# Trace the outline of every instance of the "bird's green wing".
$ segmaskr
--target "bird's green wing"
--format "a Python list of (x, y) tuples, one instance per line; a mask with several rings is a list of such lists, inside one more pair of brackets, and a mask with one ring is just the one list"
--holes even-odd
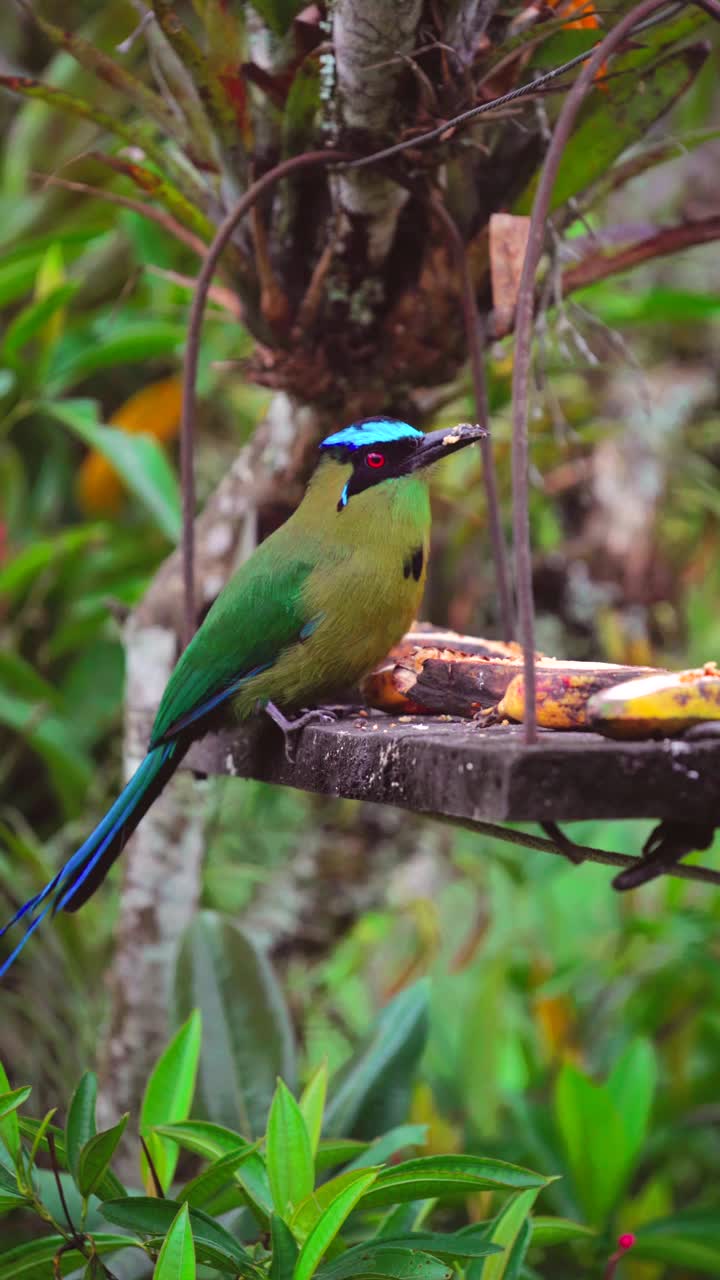
[(272, 666), (282, 651), (309, 633), (314, 621), (303, 606), (302, 591), (313, 566), (301, 560), (276, 556), (272, 537), (239, 569), (220, 594), (193, 639), (180, 658), (168, 682), (153, 726), (151, 747), (170, 739), (201, 720), (233, 696), (244, 680)]

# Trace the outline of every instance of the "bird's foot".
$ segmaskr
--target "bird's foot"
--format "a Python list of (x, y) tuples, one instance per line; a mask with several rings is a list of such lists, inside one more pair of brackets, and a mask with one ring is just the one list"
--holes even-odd
[(289, 763), (294, 763), (295, 756), (290, 743), (291, 735), (301, 730), (309, 724), (321, 722), (328, 723), (334, 721), (337, 717), (336, 712), (330, 708), (315, 708), (305, 711), (299, 716), (293, 719), (288, 719), (278, 707), (272, 701), (268, 701), (263, 708), (284, 735), (285, 755)]

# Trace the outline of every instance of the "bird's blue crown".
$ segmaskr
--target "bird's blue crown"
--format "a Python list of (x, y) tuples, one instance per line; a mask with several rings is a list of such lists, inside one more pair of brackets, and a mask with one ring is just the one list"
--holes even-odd
[(423, 433), (404, 421), (380, 417), (361, 420), (325, 438), (321, 443), (320, 449), (342, 448), (355, 450), (378, 444), (386, 444), (398, 441), (421, 438)]

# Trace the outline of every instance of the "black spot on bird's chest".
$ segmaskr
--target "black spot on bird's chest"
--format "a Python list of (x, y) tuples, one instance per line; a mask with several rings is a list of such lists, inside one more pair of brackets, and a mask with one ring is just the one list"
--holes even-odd
[(424, 551), (422, 546), (419, 546), (409, 555), (406, 558), (403, 565), (403, 573), (405, 578), (409, 578), (411, 574), (416, 581), (420, 579), (422, 572), (424, 560)]

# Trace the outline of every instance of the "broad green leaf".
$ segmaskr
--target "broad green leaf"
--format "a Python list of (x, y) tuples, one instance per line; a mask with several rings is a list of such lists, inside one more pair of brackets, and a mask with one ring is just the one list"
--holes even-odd
[(378, 1133), (405, 1119), (414, 1069), (424, 1049), (427, 1034), (429, 989), (425, 979), (400, 992), (381, 1013), (373, 1029), (360, 1048), (331, 1084), (330, 1100), (325, 1113), (324, 1131), (328, 1136), (347, 1135), (374, 1137)]
[(484, 1224), (471, 1231), (464, 1230), (452, 1233), (412, 1232), (402, 1236), (382, 1236), (382, 1243), (393, 1248), (404, 1248), (430, 1254), (447, 1262), (453, 1262), (487, 1257), (501, 1251), (501, 1244), (491, 1242), (488, 1226)]
[(33, 665), (17, 653), (6, 652), (0, 654), (0, 683), (15, 694), (35, 700), (43, 700), (51, 706), (57, 706), (61, 700), (57, 689), (43, 677), (39, 673)]
[(398, 1152), (414, 1146), (421, 1147), (425, 1145), (427, 1140), (427, 1124), (404, 1124), (390, 1130), (368, 1146), (365, 1152), (357, 1157), (348, 1164), (347, 1169), (353, 1169), (384, 1164), (389, 1162)]
[(366, 1152), (371, 1144), (365, 1141), (350, 1139), (337, 1138), (321, 1139), (318, 1146), (315, 1162), (316, 1171), (320, 1172), (341, 1164), (356, 1160)]
[(204, 1207), (230, 1185), (238, 1187), (238, 1183), (234, 1176), (240, 1165), (254, 1157), (258, 1143), (227, 1154), (214, 1161), (209, 1167), (186, 1184), (178, 1195), (179, 1202), (186, 1202), (193, 1207)]
[[(58, 1258), (58, 1270), (53, 1272), (53, 1262), (66, 1242), (63, 1236), (51, 1235), (22, 1244), (0, 1254), (0, 1280), (49, 1280), (54, 1275), (66, 1275), (83, 1265), (84, 1259), (78, 1251), (72, 1249)], [(93, 1233), (93, 1243), (98, 1254), (104, 1256), (117, 1250), (136, 1246), (136, 1241), (132, 1237), (107, 1233)]]
[[(193, 1097), (201, 1040), (201, 1020), (199, 1012), (195, 1009), (177, 1032), (159, 1059), (148, 1080), (141, 1108), (140, 1131), (146, 1141), (162, 1187), (165, 1191), (172, 1180), (177, 1162), (178, 1145), (152, 1131), (156, 1126), (185, 1120), (189, 1113)], [(147, 1162), (143, 1156), (143, 1178), (146, 1185), (152, 1185)]]
[(718, 1214), (715, 1208), (686, 1210), (640, 1227), (636, 1234), (636, 1239), (631, 1256), (633, 1260), (658, 1262), (672, 1268), (680, 1268), (688, 1274), (708, 1275), (716, 1277), (720, 1274), (720, 1229), (718, 1223)]
[[(200, 1210), (188, 1209), (198, 1262), (235, 1274), (239, 1270), (247, 1280), (260, 1280), (261, 1273), (247, 1252), (222, 1225)], [(111, 1223), (150, 1238), (149, 1243), (164, 1238), (182, 1206), (175, 1201), (143, 1196), (131, 1196), (124, 1199), (102, 1203), (99, 1211)]]
[(313, 1157), (317, 1155), (322, 1125), (328, 1080), (327, 1062), (323, 1062), (316, 1070), (304, 1088), (299, 1100), (299, 1105), (306, 1127)]
[(350, 1213), (378, 1176), (376, 1171), (370, 1171), (360, 1176), (353, 1184), (346, 1187), (333, 1199), (318, 1220), (302, 1246), (295, 1268), (294, 1280), (311, 1280), (321, 1259), (339, 1232)]
[(74, 282), (67, 282), (54, 289), (50, 294), (30, 303), (20, 311), (7, 328), (0, 352), (9, 363), (13, 362), (19, 355), (24, 347), (33, 339), (76, 292), (79, 286)]
[(246, 1153), (252, 1153), (236, 1168), (233, 1178), (260, 1222), (265, 1226), (272, 1212), (272, 1196), (263, 1160), (254, 1150), (255, 1144), (250, 1144), (233, 1131), (206, 1121), (188, 1120), (181, 1124), (157, 1126), (156, 1131), (161, 1136), (171, 1139), (180, 1146), (206, 1158), (212, 1160), (231, 1155), (240, 1148)]
[(492, 1226), (489, 1235), (490, 1241), (502, 1249), (502, 1253), (488, 1259), (484, 1264), (482, 1270), (482, 1280), (511, 1280), (512, 1272), (510, 1268), (512, 1256), (516, 1243), (528, 1221), (529, 1214), (541, 1188), (525, 1190), (508, 1202), (501, 1211)]
[(28, 1167), (31, 1171), (35, 1165), (37, 1154), (46, 1135), (51, 1126), (52, 1120), (57, 1112), (57, 1108), (52, 1108), (46, 1114), (39, 1123), (38, 1127), (32, 1142), (29, 1158)]
[(90, 335), (80, 344), (76, 345), (65, 354), (60, 351), (56, 361), (48, 372), (48, 379), (52, 386), (53, 393), (88, 377), (91, 373), (121, 365), (144, 362), (159, 356), (172, 356), (181, 348), (185, 338), (184, 327), (161, 320), (147, 320), (141, 321), (131, 320), (113, 325), (107, 334)]
[[(628, 1152), (622, 1119), (606, 1088), (591, 1081), (573, 1066), (567, 1063), (561, 1070), (556, 1084), (554, 1105), (556, 1121), (565, 1149), (578, 1197), (591, 1225), (602, 1226), (621, 1192), (628, 1166)], [(602, 1160), (597, 1158), (601, 1150)]]
[(141, 502), (162, 532), (173, 542), (178, 542), (181, 528), (181, 503), (177, 478), (163, 448), (149, 435), (129, 434), (121, 429), (100, 425), (97, 419), (97, 407), (95, 402), (87, 400), (45, 402), (42, 407), (48, 415), (60, 421), (88, 445), (104, 456), (118, 473), (129, 491)]
[(320, 1185), (305, 1198), (296, 1208), (290, 1220), (290, 1225), (296, 1238), (302, 1241), (307, 1237), (318, 1221), (333, 1202), (348, 1189), (356, 1186), (365, 1180), (365, 1176), (369, 1171), (377, 1175), (378, 1170), (370, 1170), (366, 1169), (345, 1171)]
[(270, 1280), (293, 1280), (293, 1274), (298, 1255), (298, 1247), (292, 1232), (282, 1218), (273, 1213), (271, 1220), (271, 1239), (272, 1259), (270, 1269)]
[(627, 1164), (626, 1179), (630, 1177), (639, 1158), (647, 1136), (654, 1094), (657, 1085), (658, 1075), (657, 1061), (652, 1044), (648, 1040), (638, 1039), (630, 1043), (614, 1066), (607, 1081), (607, 1090), (623, 1123)]
[(196, 1275), (195, 1254), (192, 1232), (187, 1205), (183, 1204), (179, 1210), (167, 1234), (158, 1258), (154, 1272), (154, 1280), (195, 1280)]
[[(4, 1119), (0, 1121), (0, 1138), (16, 1166), (21, 1152), (20, 1130), (16, 1107), (10, 1106)], [(18, 1090), (11, 1090), (9, 1082), (2, 1062), (0, 1062), (0, 1092), (5, 1098), (17, 1096)]]
[[(68, 1169), (68, 1163), (64, 1131), (58, 1127), (49, 1123), (46, 1116), (42, 1122), (20, 1117), (20, 1130), (44, 1151), (49, 1152), (47, 1133), (53, 1136), (55, 1154), (61, 1169)], [(125, 1187), (111, 1170), (107, 1169), (96, 1189), (96, 1193), (100, 1198), (113, 1199), (127, 1195)]]
[(477, 1191), (495, 1189), (520, 1190), (545, 1186), (551, 1180), (527, 1169), (505, 1162), (466, 1155), (420, 1157), (383, 1170), (364, 1198), (364, 1206), (371, 1207), (400, 1203), (411, 1200), (472, 1194)]
[(224, 1126), (207, 1121), (189, 1119), (182, 1122), (157, 1125), (156, 1132), (162, 1136), (170, 1138), (179, 1146), (212, 1161), (241, 1149), (249, 1150), (255, 1146), (238, 1133)]
[(266, 957), (240, 929), (214, 911), (202, 911), (194, 919), (183, 937), (176, 971), (174, 1005), (175, 1019), (182, 1019), (193, 1006), (203, 1013), (203, 1033), (195, 1111), (201, 1116), (227, 1126), (240, 1128), (247, 1139), (263, 1135), (278, 1075), (292, 1088), (295, 1080), (295, 1056), (293, 1034), (284, 996)]
[(126, 1127), (128, 1116), (127, 1112), (114, 1127), (99, 1133), (87, 1141), (80, 1151), (76, 1178), (78, 1187), (82, 1195), (86, 1197), (94, 1193), (101, 1183)]
[(562, 1218), (547, 1216), (534, 1216), (531, 1221), (532, 1227), (532, 1243), (544, 1246), (564, 1243), (576, 1239), (593, 1237), (597, 1234), (593, 1229), (582, 1224)]
[(308, 1134), (299, 1105), (282, 1080), (279, 1079), (269, 1114), (266, 1145), (266, 1163), (275, 1209), (281, 1217), (285, 1217), (312, 1192), (314, 1184), (314, 1167)]
[(65, 1130), (66, 1148), (69, 1169), (77, 1182), (81, 1150), (97, 1132), (95, 1119), (97, 1095), (97, 1076), (89, 1071), (84, 1073), (74, 1093), (70, 1103)]
[(354, 1247), (332, 1263), (323, 1267), (317, 1272), (318, 1280), (450, 1280), (453, 1273), (444, 1262), (429, 1254), (372, 1242)]
[[(667, 56), (650, 67), (640, 67), (612, 83), (607, 92), (595, 87), (590, 100), (588, 113), (575, 130), (564, 149), (561, 164), (553, 190), (551, 208), (556, 208), (585, 190), (605, 173), (614, 160), (632, 143), (644, 137), (651, 125), (668, 110), (694, 80), (705, 59), (696, 46)], [(516, 203), (514, 211), (520, 214), (531, 212), (539, 178), (537, 174)]]

